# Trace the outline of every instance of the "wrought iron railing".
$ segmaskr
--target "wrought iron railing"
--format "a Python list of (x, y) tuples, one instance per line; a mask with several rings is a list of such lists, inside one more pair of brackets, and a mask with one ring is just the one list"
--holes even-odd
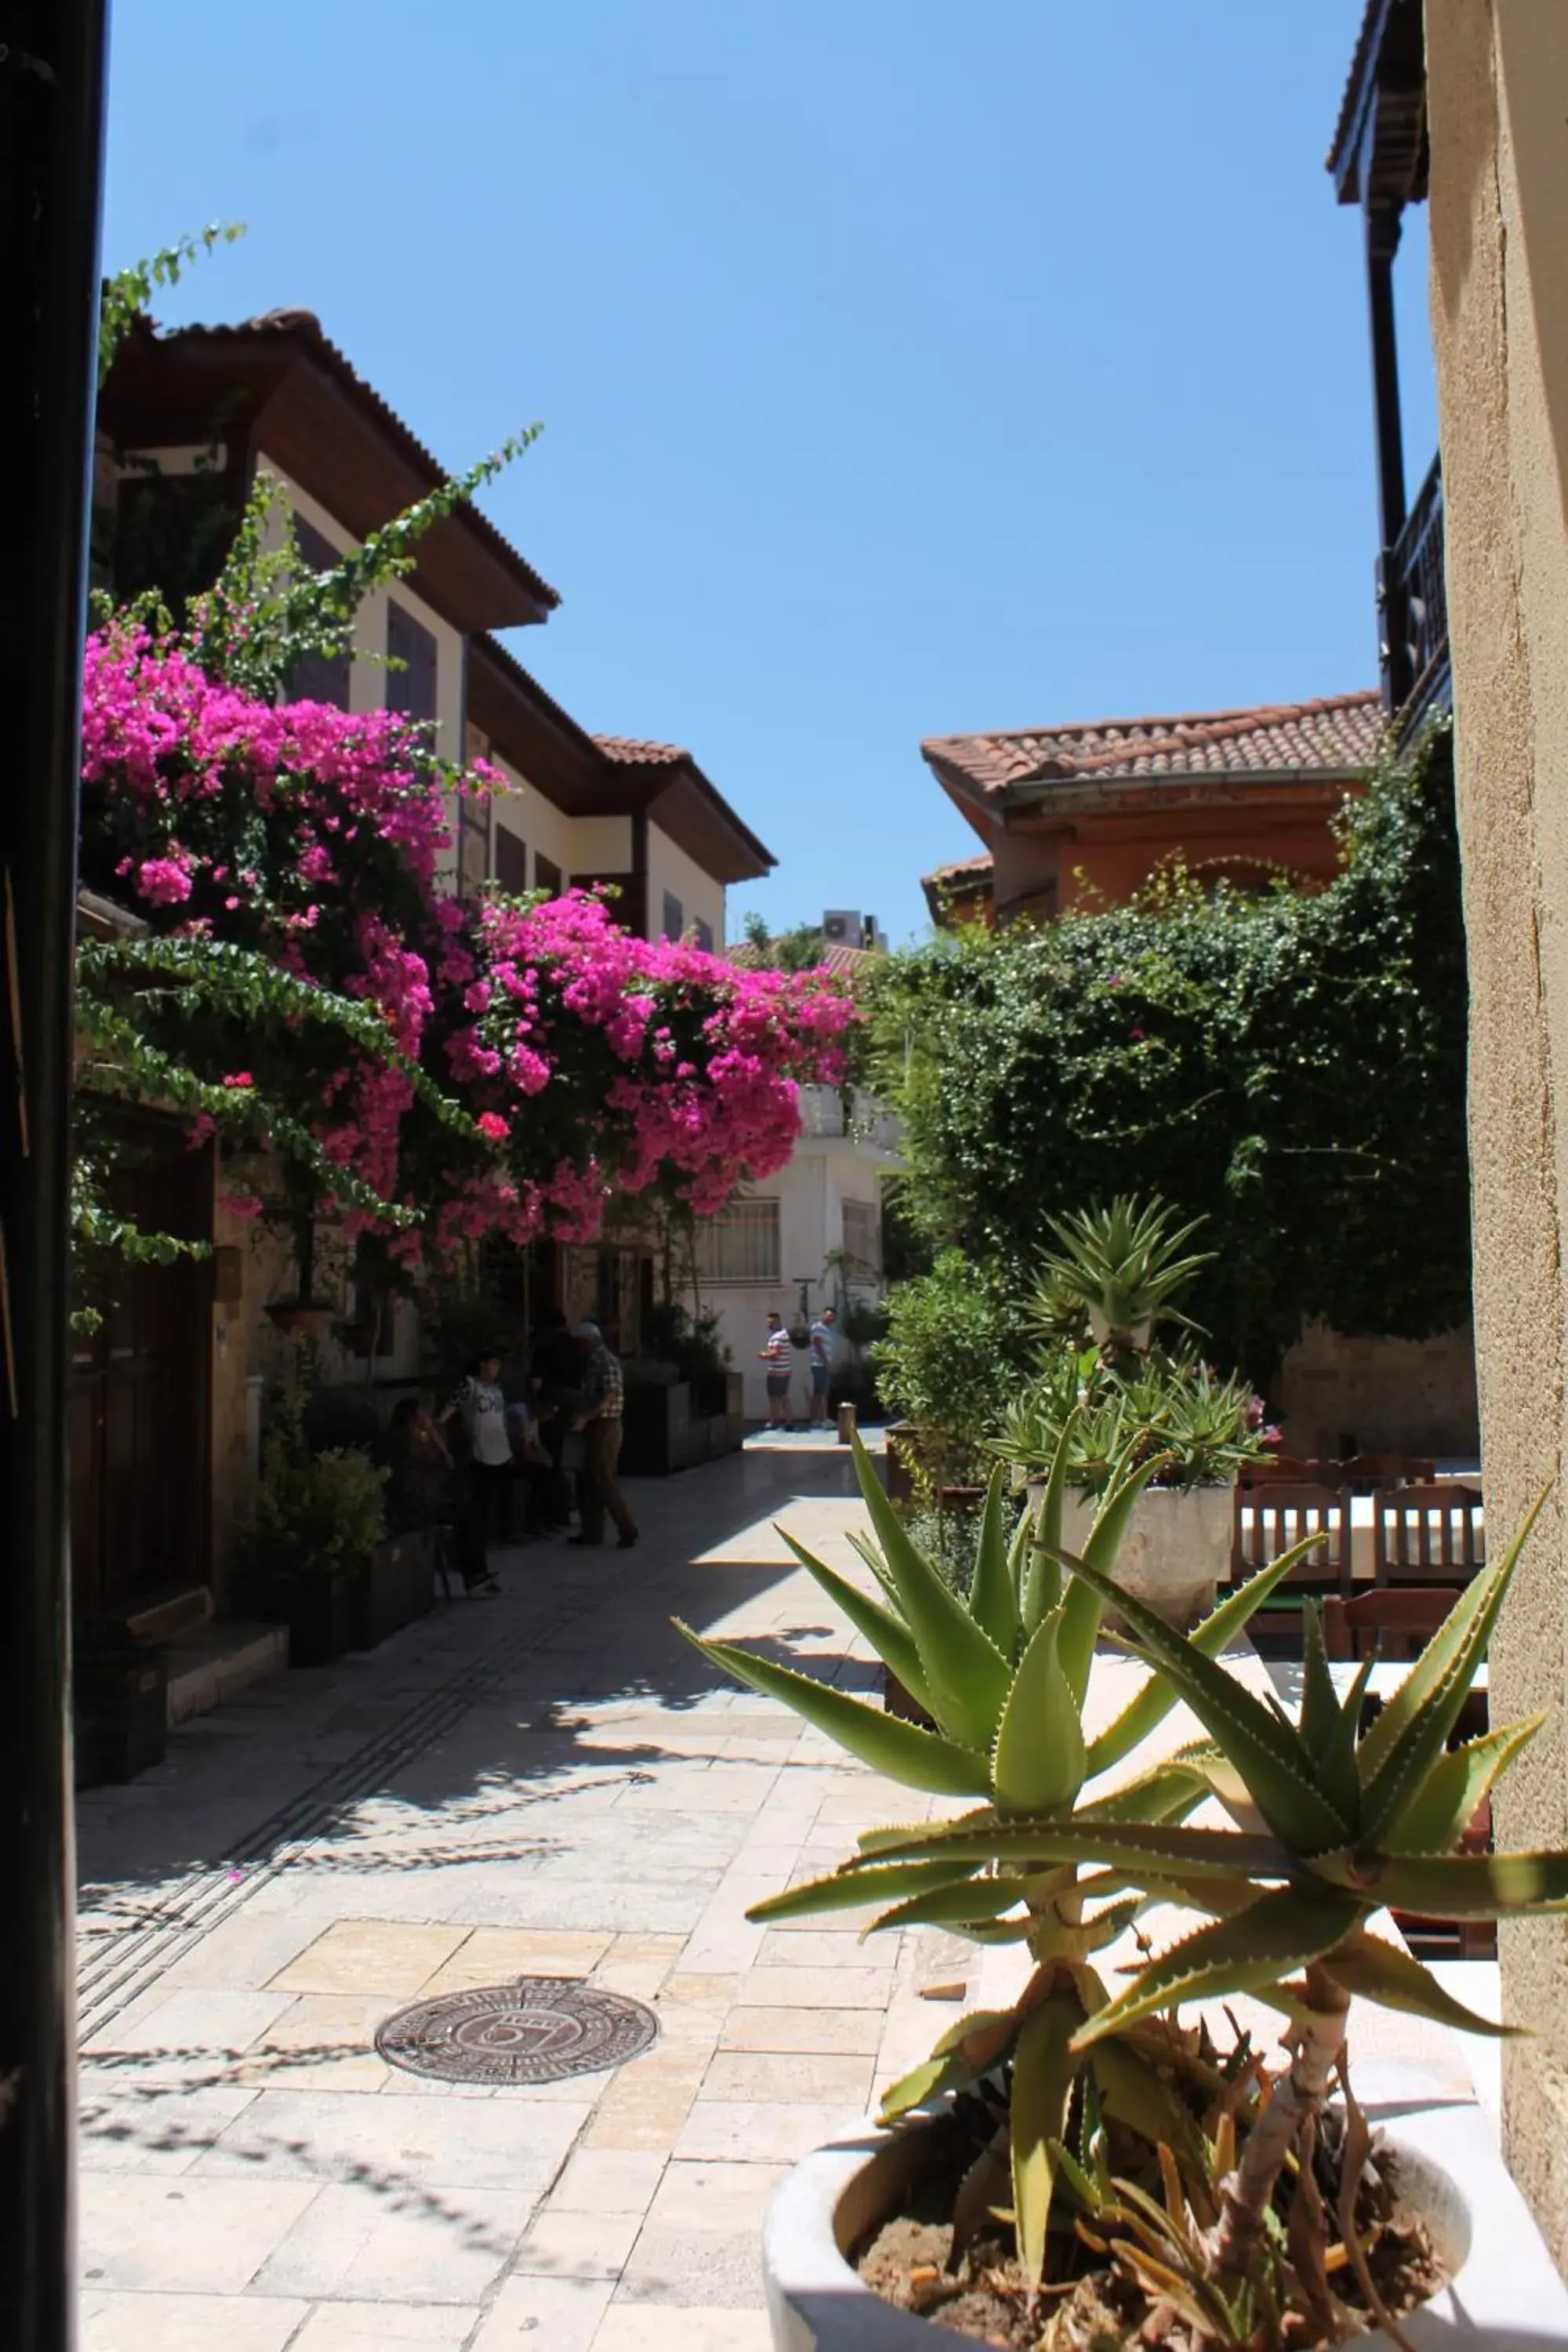
[(1384, 699), (1389, 710), (1398, 714), (1402, 732), (1407, 733), (1432, 709), (1450, 700), (1450, 664), (1445, 574), (1445, 520), (1440, 460), (1436, 460), (1408, 512), (1397, 541), (1378, 566)]

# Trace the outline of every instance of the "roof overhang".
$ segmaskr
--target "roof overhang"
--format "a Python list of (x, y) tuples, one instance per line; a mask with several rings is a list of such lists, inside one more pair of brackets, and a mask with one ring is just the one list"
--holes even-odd
[(1372, 210), (1397, 210), (1427, 195), (1428, 161), (1423, 0), (1368, 0), (1326, 164), (1342, 204), (1355, 204)]
[(628, 808), (626, 793), (592, 737), (556, 703), (507, 649), (486, 635), (470, 641), (468, 674), (468, 717), (489, 740), (493, 754), (504, 760), (565, 814), (574, 817), (622, 814)]
[[(437, 461), (325, 336), (312, 313), (293, 311), (237, 326), (156, 332), (149, 320), (138, 320), (122, 341), (100, 403), (100, 422), (121, 447), (137, 451), (215, 443), (241, 447), (247, 473), (261, 457), (273, 463), (357, 540), (380, 528), (447, 478)], [(559, 596), (470, 501), (434, 525), (420, 541), (412, 584), (441, 616), (464, 633), (542, 622)]]
[(773, 855), (747, 826), (693, 761), (687, 757), (673, 767), (660, 766), (631, 772), (646, 774), (649, 794), (645, 803), (647, 816), (708, 875), (725, 885), (763, 877), (777, 863)]
[(1266, 770), (1189, 775), (1158, 775), (1067, 781), (1033, 780), (1010, 786), (994, 797), (1008, 818), (1022, 817), (1026, 830), (1082, 816), (1142, 813), (1153, 808), (1208, 807), (1217, 809), (1266, 801), (1271, 805), (1333, 803), (1365, 783), (1365, 770), (1348, 767), (1340, 772)]

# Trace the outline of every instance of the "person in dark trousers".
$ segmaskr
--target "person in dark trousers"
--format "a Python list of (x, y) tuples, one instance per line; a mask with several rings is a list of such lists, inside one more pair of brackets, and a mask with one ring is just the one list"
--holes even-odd
[(500, 1359), (491, 1350), (478, 1357), (470, 1374), (458, 1387), (441, 1417), (442, 1423), (454, 1425), (460, 1438), (459, 1454), (464, 1468), (465, 1505), (458, 1517), (458, 1557), (466, 1590), (496, 1592), (500, 1588), (489, 1561), (489, 1544), (510, 1541), (515, 1464), (504, 1396), (500, 1384)]
[(788, 1427), (790, 1389), (794, 1360), (794, 1348), (782, 1316), (770, 1310), (766, 1340), (758, 1357), (764, 1366), (769, 1427), (783, 1430)]
[(388, 1493), (389, 1519), (394, 1531), (424, 1536), (431, 1546), (434, 1565), (446, 1589), (457, 1524), (456, 1473), (450, 1453), (426, 1404), (416, 1397), (404, 1397), (393, 1412), (389, 1439), (390, 1480)]
[(586, 1359), (574, 1423), (584, 1438), (584, 1463), (578, 1475), (579, 1533), (569, 1540), (574, 1547), (596, 1547), (604, 1541), (606, 1513), (617, 1528), (619, 1549), (629, 1549), (637, 1542), (638, 1529), (618, 1486), (617, 1466), (621, 1448), (624, 1383), (622, 1368), (595, 1323), (587, 1320), (577, 1327), (577, 1338)]
[(564, 1448), (574, 1422), (584, 1371), (583, 1353), (561, 1309), (550, 1309), (541, 1318), (528, 1361), (528, 1385), (537, 1419), (539, 1438), (553, 1475), (537, 1479), (540, 1525), (543, 1528), (565, 1528), (571, 1519), (571, 1483), (562, 1467)]

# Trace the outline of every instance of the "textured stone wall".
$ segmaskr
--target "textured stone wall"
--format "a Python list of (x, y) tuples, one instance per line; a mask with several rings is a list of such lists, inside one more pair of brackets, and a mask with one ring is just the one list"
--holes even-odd
[[(1494, 1543), (1563, 1464), (1564, 1229), (1568, 1200), (1568, 544), (1563, 496), (1568, 469), (1568, 10), (1560, 0), (1427, 0), (1433, 312), (1448, 530), (1447, 577), (1456, 691), (1458, 782), (1471, 990), (1470, 1125), (1474, 1184), (1476, 1334), (1489, 1539)], [(1521, 1846), (1568, 1837), (1563, 1513), (1555, 1495), (1542, 1518), (1493, 1651), (1493, 1718), (1547, 1708), (1549, 1722), (1510, 1779), (1497, 1813), (1500, 1838)], [(1507, 2155), (1561, 2262), (1568, 2261), (1568, 1921), (1554, 1919), (1503, 1932), (1504, 2010), (1539, 2037), (1510, 2050), (1505, 2076)]]

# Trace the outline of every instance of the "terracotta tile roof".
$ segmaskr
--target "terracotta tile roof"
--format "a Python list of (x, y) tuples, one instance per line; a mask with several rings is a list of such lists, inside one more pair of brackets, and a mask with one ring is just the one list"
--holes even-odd
[(947, 862), (934, 869), (923, 879), (927, 884), (948, 885), (963, 882), (977, 882), (989, 879), (994, 872), (994, 858), (990, 853), (982, 853), (970, 858)]
[(593, 740), (603, 753), (611, 760), (624, 764), (675, 764), (690, 760), (691, 756), (684, 748), (657, 741), (596, 734)]
[[(358, 408), (373, 418), (412, 466), (427, 476), (432, 488), (447, 478), (449, 472), (325, 333), (315, 312), (303, 309), (279, 309), (241, 322), (214, 325), (201, 323), (162, 331), (149, 319), (139, 320), (132, 332), (148, 335), (156, 345), (175, 350), (235, 348), (258, 339), (300, 346), (333, 379)], [(546, 611), (560, 605), (560, 596), (470, 499), (458, 513), (489, 545), (491, 551), (526, 581), (530, 592)]]
[[(862, 973), (881, 957), (882, 950), (863, 949), (843, 944), (826, 944), (822, 948), (818, 966), (836, 977), (853, 978)], [(768, 968), (768, 956), (749, 940), (727, 946), (723, 952), (731, 961), (745, 969)]]
[(1384, 716), (1376, 688), (1304, 703), (1088, 722), (1058, 727), (927, 739), (921, 752), (941, 776), (960, 791), (994, 800), (1024, 784), (1134, 782), (1163, 778), (1355, 778), (1365, 772), (1373, 759)]

